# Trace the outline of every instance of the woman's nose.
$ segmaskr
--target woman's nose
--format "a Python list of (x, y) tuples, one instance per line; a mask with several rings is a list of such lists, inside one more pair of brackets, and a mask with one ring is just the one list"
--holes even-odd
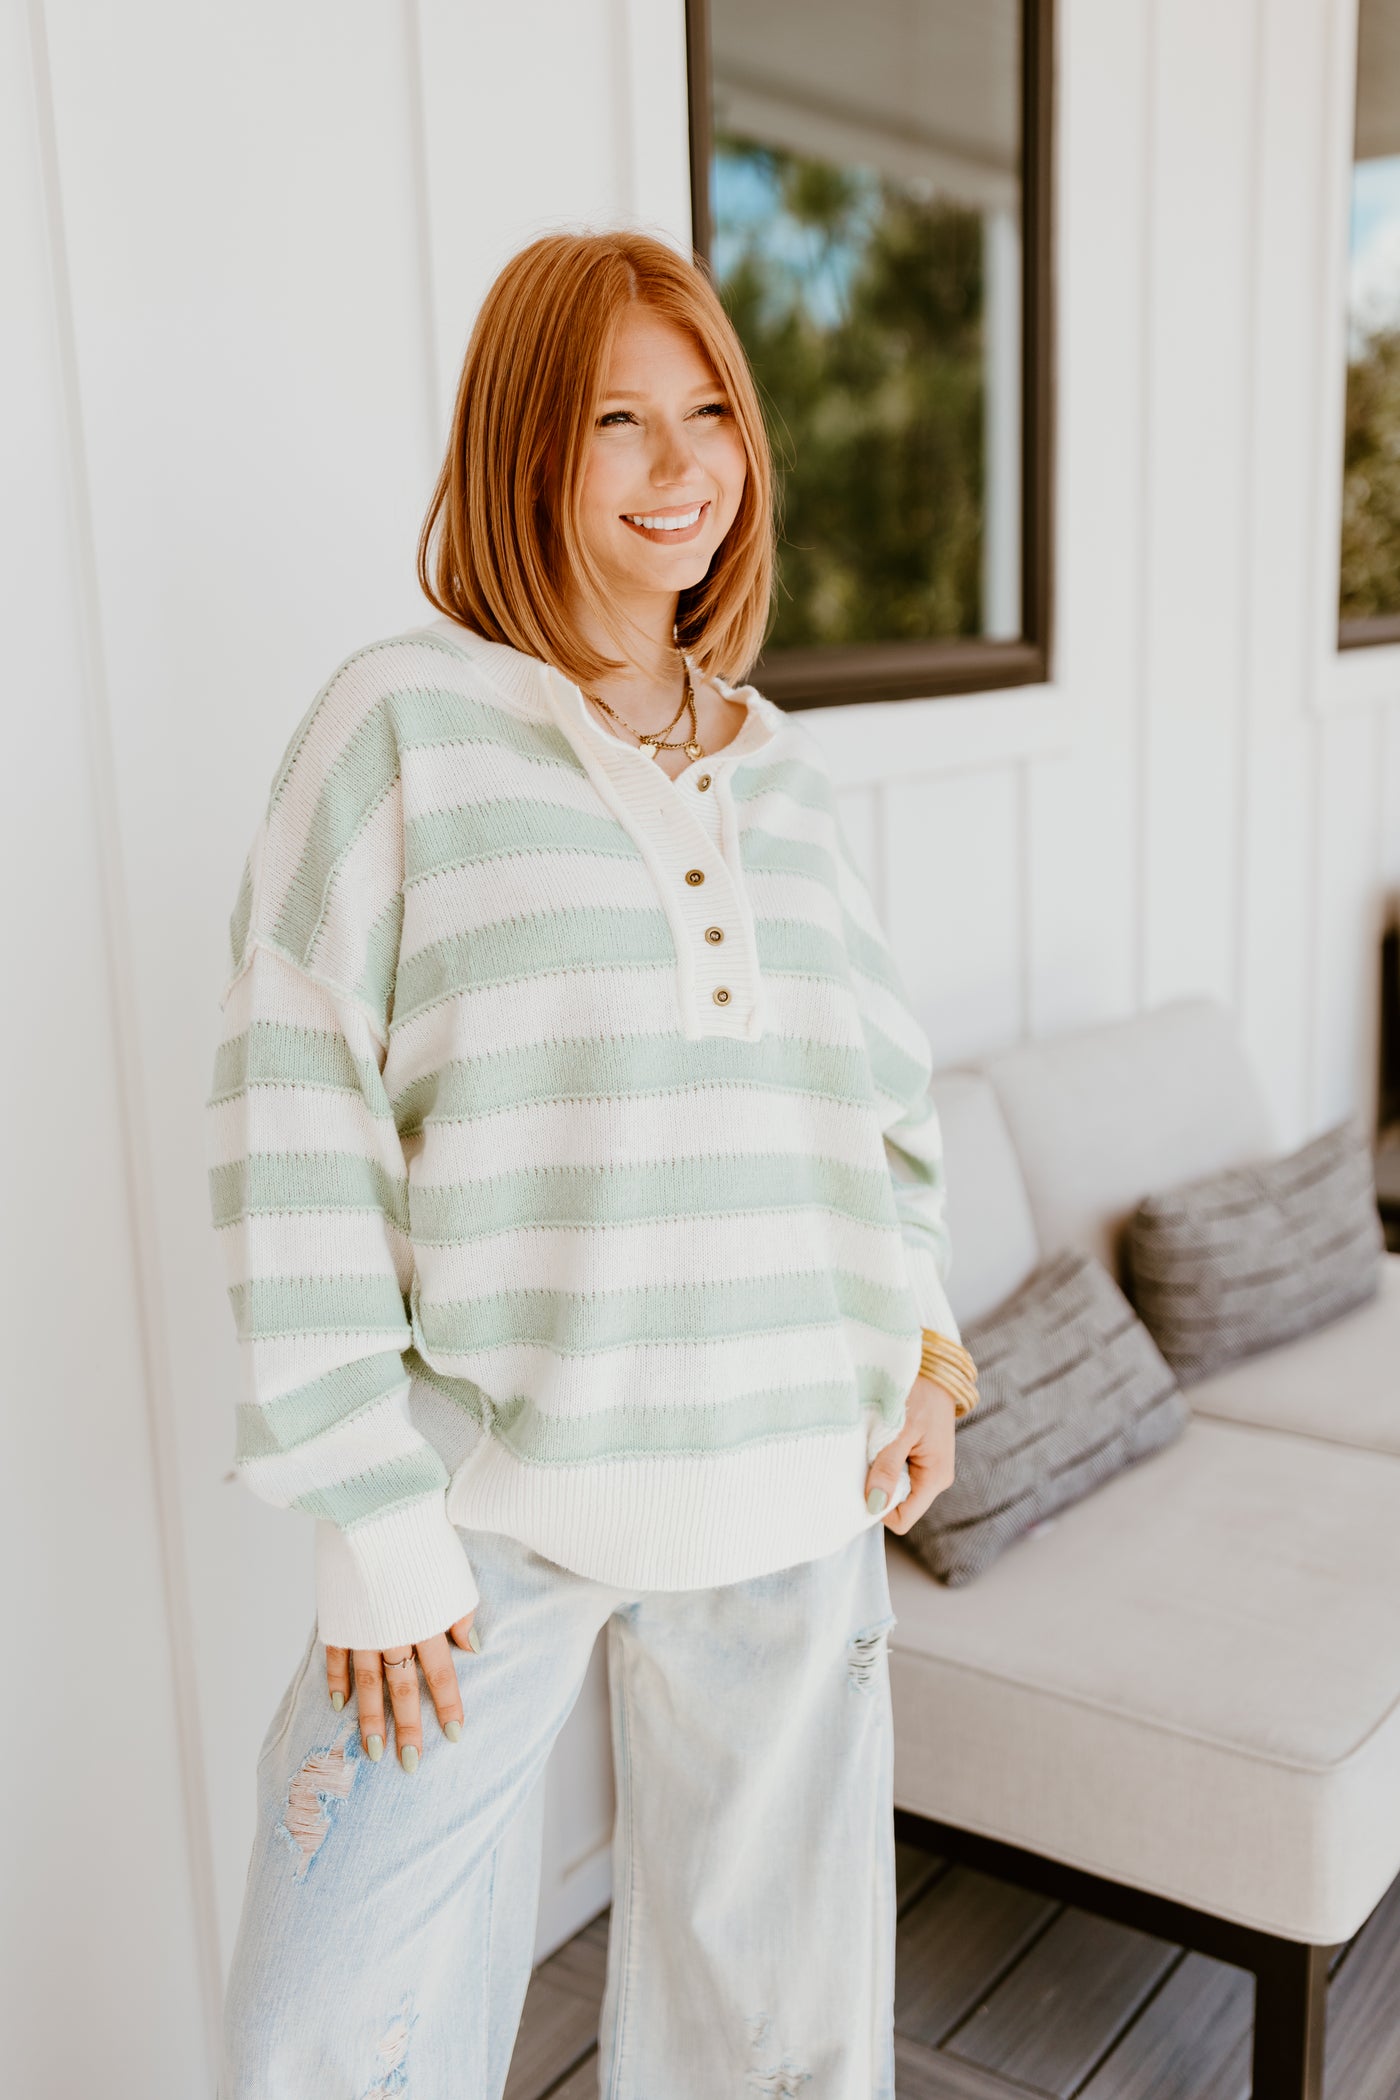
[(695, 461), (695, 447), (689, 435), (680, 429), (666, 431), (658, 437), (653, 455), (651, 470), (653, 479), (661, 483), (686, 479)]

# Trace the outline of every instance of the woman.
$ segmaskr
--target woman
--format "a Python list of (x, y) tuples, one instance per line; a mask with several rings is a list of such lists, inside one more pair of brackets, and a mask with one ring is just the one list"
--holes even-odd
[(753, 660), (771, 607), (770, 455), (744, 354), (703, 271), (650, 236), (553, 234), (522, 250), (491, 287), (467, 349), (447, 455), (419, 545), (419, 576), (439, 618), (354, 652), (320, 692), (290, 742), (243, 871), (210, 1116), (211, 1186), (248, 1373), (236, 1462), (256, 1493), (316, 1518), (317, 1624), (259, 1753), (259, 1820), (228, 1991), (222, 2100), (411, 2094), (490, 2100), (502, 2093), (534, 1951), (539, 1837), (537, 1780), (606, 1627), (618, 1806), (599, 2091), (610, 2100), (709, 2100), (739, 2090), (837, 2100), (892, 2096), (894, 1886), (884, 1529), (904, 1532), (952, 1477), (954, 1421), (976, 1394), (943, 1287), (949, 1248), (929, 1053), (843, 835), (820, 745), (734, 671)]

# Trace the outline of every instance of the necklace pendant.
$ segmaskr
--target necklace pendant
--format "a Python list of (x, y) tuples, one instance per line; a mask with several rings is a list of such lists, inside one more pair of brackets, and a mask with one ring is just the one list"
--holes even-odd
[(702, 748), (698, 740), (692, 739), (686, 742), (684, 747), (689, 757), (693, 760), (702, 755)]

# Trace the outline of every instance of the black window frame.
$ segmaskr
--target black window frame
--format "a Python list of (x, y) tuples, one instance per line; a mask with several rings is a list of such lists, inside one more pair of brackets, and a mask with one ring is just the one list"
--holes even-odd
[[(1338, 565), (1333, 610), (1336, 618), (1335, 649), (1337, 654), (1400, 643), (1400, 612), (1345, 616), (1341, 607), (1340, 574), (1344, 520), (1346, 467), (1347, 410), (1350, 387), (1350, 358), (1344, 347), (1341, 385), (1340, 452), (1337, 468), (1341, 489), (1338, 510), (1335, 554)], [(1362, 66), (1360, 4), (1357, 0), (1357, 20), (1350, 89), (1350, 124), (1348, 161), (1346, 171), (1346, 210), (1343, 246), (1348, 268), (1351, 261), (1351, 235)]]
[[(1017, 640), (958, 638), (764, 650), (751, 677), (774, 702), (805, 707), (905, 698), (942, 697), (1051, 681), (1053, 652), (1053, 494), (1055, 459), (1055, 244), (1054, 151), (1056, 51), (1054, 0), (1021, 0), (1022, 271), (1021, 520), (1021, 636)], [(708, 271), (711, 261), (710, 173), (713, 145), (710, 0), (685, 0), (693, 249)]]

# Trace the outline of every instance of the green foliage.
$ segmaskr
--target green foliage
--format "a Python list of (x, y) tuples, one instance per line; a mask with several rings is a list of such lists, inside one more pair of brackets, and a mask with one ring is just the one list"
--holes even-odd
[(983, 241), (979, 214), (943, 199), (923, 200), (868, 171), (842, 169), (725, 135), (717, 146), (731, 176), (768, 185), (779, 213), (720, 225), (723, 299), (745, 346), (763, 397), (777, 466), (780, 530), (777, 614), (769, 647), (980, 635), (983, 511)]
[(1369, 337), (1365, 356), (1349, 363), (1346, 396), (1341, 547), (1340, 617), (1344, 620), (1400, 613), (1400, 330), (1383, 330)]

